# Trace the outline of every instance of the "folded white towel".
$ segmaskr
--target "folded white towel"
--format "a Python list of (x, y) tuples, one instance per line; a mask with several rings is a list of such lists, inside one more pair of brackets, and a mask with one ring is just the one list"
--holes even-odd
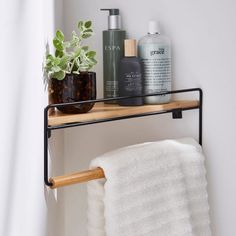
[(91, 168), (99, 166), (104, 170), (107, 179), (95, 180), (88, 183), (88, 236), (211, 236), (209, 222), (209, 208), (207, 198), (206, 183), (204, 161), (200, 145), (191, 138), (178, 140), (168, 140), (157, 142), (141, 144), (123, 148), (103, 155), (92, 161)]

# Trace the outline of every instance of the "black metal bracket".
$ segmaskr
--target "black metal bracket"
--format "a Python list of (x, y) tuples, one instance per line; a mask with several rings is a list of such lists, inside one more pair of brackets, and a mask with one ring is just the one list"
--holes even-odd
[[(52, 186), (52, 184), (49, 180), (48, 175), (48, 140), (51, 136), (51, 131), (53, 130), (73, 127), (87, 125), (91, 124), (102, 123), (111, 121), (127, 119), (147, 116), (163, 114), (168, 113), (172, 113), (172, 119), (182, 119), (182, 111), (188, 110), (199, 109), (199, 123), (198, 121), (199, 129), (199, 144), (202, 145), (202, 115), (203, 93), (201, 88), (192, 88), (190, 89), (175, 90), (166, 92), (149, 94), (137, 96), (120, 97), (114, 98), (101, 99), (85, 101), (68, 103), (64, 104), (51, 104), (47, 106), (44, 110), (44, 181), (46, 186)], [(196, 107), (176, 109), (165, 111), (157, 112), (153, 112), (141, 114), (132, 115), (119, 117), (109, 118), (84, 122), (73, 123), (60, 125), (56, 126), (48, 126), (48, 112), (50, 108), (61, 107), (59, 106), (75, 105), (89, 103), (94, 103), (110, 101), (116, 101), (126, 99), (142, 97), (155, 96), (160, 96), (170, 94), (187, 93), (190, 92), (198, 92), (199, 96), (199, 103)]]
[(51, 130), (46, 131), (48, 132), (48, 138), (52, 137), (51, 136), (51, 132), (52, 134)]
[(182, 109), (176, 109), (172, 111), (172, 118), (175, 119), (182, 119)]

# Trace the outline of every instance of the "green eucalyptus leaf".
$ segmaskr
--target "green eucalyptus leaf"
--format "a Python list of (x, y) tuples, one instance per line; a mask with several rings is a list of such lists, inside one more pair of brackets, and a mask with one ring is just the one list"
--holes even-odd
[(70, 60), (68, 56), (63, 56), (65, 57), (61, 58), (61, 60), (58, 66), (60, 66), (61, 70), (67, 70), (68, 64), (69, 64), (69, 60)]
[(52, 72), (57, 72), (61, 71), (61, 68), (60, 67), (56, 65), (57, 66), (54, 66), (51, 68)]
[(61, 71), (53, 73), (52, 78), (54, 78), (58, 80), (63, 80), (65, 77), (65, 73), (66, 75), (65, 71)]
[(90, 28), (92, 25), (92, 21), (86, 21), (84, 25), (86, 28)]
[(44, 67), (44, 72), (48, 73), (46, 74), (49, 75), (51, 71), (51, 67)]
[(83, 34), (82, 35), (83, 40), (84, 39), (88, 38), (93, 34), (89, 33), (85, 33)]
[(92, 65), (96, 65), (97, 64), (97, 60), (93, 58), (90, 59), (90, 61), (94, 64)]
[(45, 60), (44, 63), (44, 68), (48, 69), (52, 67), (53, 65), (53, 61), (54, 59), (52, 55), (47, 55)]
[(60, 41), (64, 41), (64, 35), (62, 31), (58, 30), (57, 30), (56, 34), (56, 38)]
[(50, 54), (47, 54), (46, 57), (46, 59), (48, 59), (52, 60), (53, 58), (54, 57)]
[(94, 51), (90, 51), (86, 53), (86, 56), (89, 58), (94, 58), (96, 54), (96, 52)]
[(44, 71), (46, 71), (46, 73), (50, 73), (51, 70), (52, 72), (52, 68), (53, 66), (51, 64), (50, 66), (46, 66), (44, 67)]
[(61, 59), (60, 61), (60, 65), (63, 64), (67, 64), (69, 62), (70, 58), (68, 55), (64, 55)]
[(70, 43), (70, 47), (73, 48), (77, 45), (77, 40), (71, 40)]
[(46, 58), (45, 63), (47, 66), (52, 64), (53, 59), (52, 61), (52, 59), (47, 59)]
[(80, 44), (81, 39), (79, 38), (75, 31), (73, 31), (72, 34), (72, 40), (70, 42), (70, 46), (73, 47), (74, 47)]
[(78, 24), (78, 29), (81, 30), (82, 30), (83, 26), (83, 21), (79, 21)]
[(93, 59), (89, 59), (87, 62), (89, 67), (90, 66), (94, 66), (95, 65), (93, 61), (91, 60)]
[(56, 49), (55, 54), (56, 57), (62, 57), (64, 55), (63, 51), (60, 51)]
[(63, 64), (65, 65), (60, 65), (61, 70), (66, 71), (67, 71), (68, 66), (66, 65), (68, 64)]
[(88, 51), (89, 47), (88, 46), (84, 46), (81, 48), (85, 51)]
[(60, 58), (59, 57), (55, 57), (53, 61), (54, 66), (55, 65), (59, 65), (60, 62)]
[(74, 58), (78, 57), (79, 55), (80, 57), (81, 50), (83, 49), (79, 48), (74, 52)]
[(59, 40), (55, 38), (53, 41), (53, 44), (55, 48), (59, 51), (63, 51), (63, 45)]
[(86, 33), (92, 33), (94, 31), (91, 29), (87, 29), (82, 32)]
[(94, 66), (92, 65), (90, 65), (88, 69), (89, 70)]

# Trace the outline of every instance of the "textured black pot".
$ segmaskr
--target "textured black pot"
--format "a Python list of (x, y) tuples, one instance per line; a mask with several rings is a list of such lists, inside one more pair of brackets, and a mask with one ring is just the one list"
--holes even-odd
[[(73, 102), (83, 101), (96, 99), (96, 72), (80, 72), (80, 74), (67, 74), (63, 80), (52, 79), (51, 81), (49, 93), (50, 99), (53, 104)], [(64, 113), (85, 113), (92, 109), (95, 103), (86, 103), (88, 104), (70, 105), (62, 107), (57, 107), (57, 109)]]

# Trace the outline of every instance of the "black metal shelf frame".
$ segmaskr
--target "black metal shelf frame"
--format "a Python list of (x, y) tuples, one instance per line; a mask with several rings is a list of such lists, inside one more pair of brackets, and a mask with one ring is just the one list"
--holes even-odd
[[(147, 116), (156, 115), (168, 113), (172, 113), (172, 119), (182, 119), (182, 111), (198, 109), (199, 111), (199, 120), (198, 124), (199, 128), (199, 144), (202, 145), (202, 114), (203, 92), (201, 88), (191, 88), (189, 89), (175, 90), (166, 92), (149, 94), (137, 96), (119, 97), (115, 98), (111, 98), (92, 100), (76, 102), (67, 103), (59, 104), (51, 104), (44, 108), (44, 114), (44, 181), (46, 186), (52, 186), (52, 184), (49, 180), (48, 175), (48, 139), (50, 138), (52, 130), (68, 128), (93, 124), (101, 123), (126, 119), (142, 117)], [(102, 119), (98, 120), (93, 120), (84, 122), (80, 122), (65, 124), (54, 126), (48, 126), (48, 112), (50, 108), (63, 107), (63, 106), (83, 104), (90, 103), (96, 103), (110, 101), (115, 101), (127, 99), (132, 98), (144, 97), (153, 96), (158, 96), (170, 94), (188, 93), (190, 92), (198, 92), (199, 96), (199, 105), (195, 107), (187, 108), (182, 108), (164, 111), (151, 112), (139, 114), (109, 118)]]

